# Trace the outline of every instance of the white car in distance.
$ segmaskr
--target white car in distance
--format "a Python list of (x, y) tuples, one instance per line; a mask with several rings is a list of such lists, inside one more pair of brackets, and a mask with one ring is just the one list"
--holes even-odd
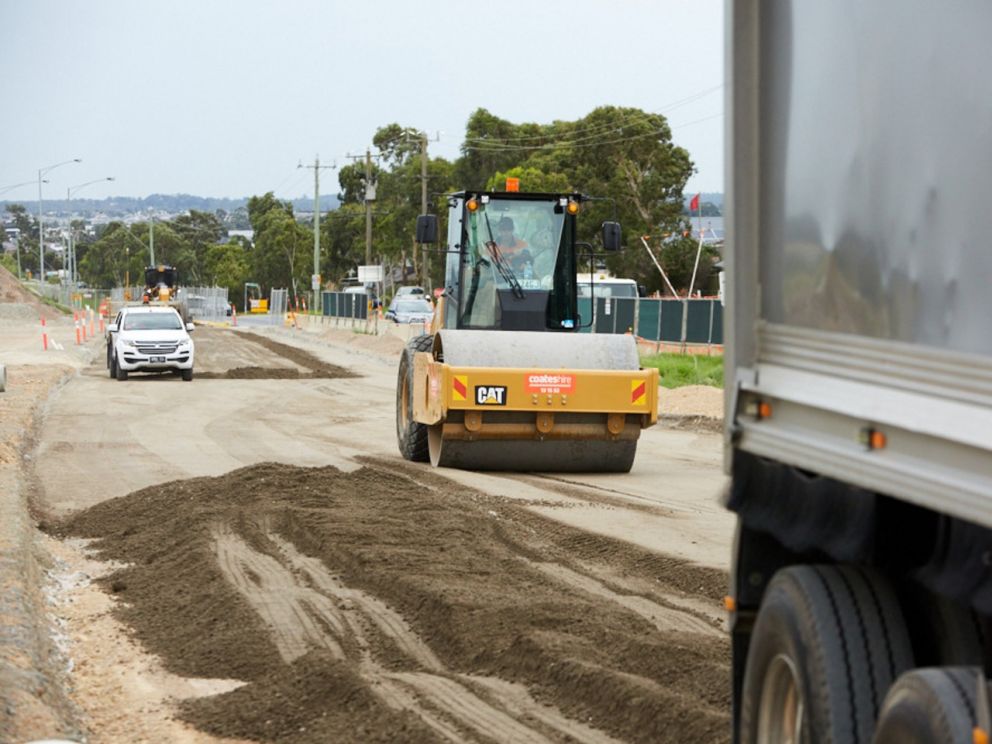
[(182, 376), (183, 381), (193, 380), (194, 345), (189, 333), (195, 329), (193, 323), (184, 323), (178, 311), (170, 306), (159, 307), (143, 305), (123, 308), (108, 327), (107, 366), (111, 377), (121, 381), (126, 380), (132, 371), (157, 372), (171, 371)]

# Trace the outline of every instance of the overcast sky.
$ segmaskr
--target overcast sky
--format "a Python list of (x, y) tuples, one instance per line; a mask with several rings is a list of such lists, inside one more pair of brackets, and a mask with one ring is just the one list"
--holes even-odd
[[(274, 191), (281, 199), (313, 194), (313, 170), (296, 168), (299, 161), (346, 164), (348, 154), (363, 154), (377, 128), (392, 122), (441, 134), (430, 153), (457, 158), (469, 115), (480, 106), (514, 123), (578, 119), (600, 105), (630, 106), (667, 115), (677, 144), (687, 148), (698, 170), (686, 191), (723, 191), (723, 0), (573, 0), (566, 2), (503, 0), (498, 2), (363, 0), (0, 0), (0, 148), (0, 188), (37, 178), (39, 168), (77, 157), (84, 161), (50, 171), (45, 197), (64, 197), (66, 188), (109, 175), (117, 181), (89, 186), (78, 197), (185, 193), (217, 197), (241, 197)], [(321, 194), (338, 192), (336, 173), (322, 170)], [(37, 186), (7, 191), (0, 198), (34, 200)]]

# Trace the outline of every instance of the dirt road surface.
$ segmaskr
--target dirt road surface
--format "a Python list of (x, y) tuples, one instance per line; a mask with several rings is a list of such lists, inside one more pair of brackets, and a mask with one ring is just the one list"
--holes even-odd
[[(728, 650), (721, 608), (732, 523), (717, 501), (723, 486), (720, 440), (712, 425), (663, 426), (644, 432), (630, 475), (485, 474), (437, 470), (404, 462), (396, 451), (393, 414), (396, 360), (404, 342), (395, 336), (372, 337), (313, 324), (300, 329), (196, 329), (197, 378), (190, 384), (169, 375), (110, 380), (98, 341), (63, 375), (31, 429), (19, 475), (35, 521), (44, 607), (52, 640), (39, 677), (51, 691), (32, 727), (10, 712), (21, 739), (57, 736), (90, 741), (581, 741), (721, 741), (729, 739)], [(683, 423), (696, 417), (684, 392), (679, 402)], [(713, 391), (698, 408), (713, 408)]]

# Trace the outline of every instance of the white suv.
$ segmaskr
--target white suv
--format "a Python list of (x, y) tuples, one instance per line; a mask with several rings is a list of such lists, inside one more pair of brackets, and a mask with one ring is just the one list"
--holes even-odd
[(170, 370), (182, 376), (184, 381), (193, 380), (194, 344), (188, 333), (194, 329), (193, 323), (184, 323), (176, 308), (144, 306), (124, 307), (118, 314), (114, 322), (108, 326), (107, 341), (107, 366), (111, 377), (122, 381), (127, 379), (130, 372), (139, 371), (157, 372)]

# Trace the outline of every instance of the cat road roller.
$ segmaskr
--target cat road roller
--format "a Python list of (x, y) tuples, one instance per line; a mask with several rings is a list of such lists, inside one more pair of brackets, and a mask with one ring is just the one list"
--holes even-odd
[[(579, 333), (591, 320), (579, 316), (577, 268), (580, 258), (593, 256), (593, 246), (576, 242), (576, 220), (588, 198), (582, 195), (508, 192), (463, 192), (450, 195), (444, 290), (435, 308), (430, 333), (411, 340), (402, 354), (398, 372), (396, 422), (399, 449), (406, 459), (446, 467), (481, 470), (570, 472), (629, 472), (641, 431), (657, 422), (658, 370), (640, 368), (634, 336)], [(424, 214), (417, 221), (417, 239), (420, 244), (438, 243), (438, 217)], [(603, 250), (620, 250), (620, 224), (605, 222), (602, 227)]]

